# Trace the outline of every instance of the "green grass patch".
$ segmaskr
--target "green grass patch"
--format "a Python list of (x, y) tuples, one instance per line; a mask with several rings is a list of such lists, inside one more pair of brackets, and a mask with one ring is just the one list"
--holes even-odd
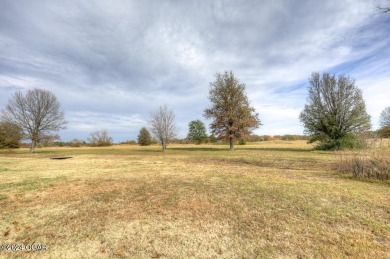
[(0, 194), (0, 201), (3, 200), (7, 199), (8, 197), (8, 196), (4, 194)]
[(17, 190), (30, 191), (35, 190), (39, 188), (50, 184), (59, 180), (62, 180), (66, 178), (62, 177), (55, 177), (53, 178), (38, 178), (28, 179), (18, 182), (4, 183), (0, 184), (0, 190), (3, 191)]

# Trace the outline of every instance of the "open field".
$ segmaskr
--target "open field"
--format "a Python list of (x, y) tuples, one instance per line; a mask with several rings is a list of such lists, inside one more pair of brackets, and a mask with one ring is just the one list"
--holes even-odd
[[(25, 150), (0, 154), (0, 243), (47, 244), (48, 250), (36, 252), (22, 252), (0, 251), (0, 258), (27, 257), (58, 258), (180, 258), (195, 257), (199, 258), (314, 257), (390, 258), (390, 182), (356, 180), (347, 175), (334, 171), (335, 156), (333, 152), (312, 151), (311, 146), (302, 141), (272, 141), (240, 146), (233, 152), (228, 152), (228, 146), (216, 145), (170, 145), (166, 153), (161, 152), (159, 146), (145, 147), (122, 145), (105, 148), (42, 148), (32, 155)], [(50, 160), (49, 156), (68, 155), (74, 157), (66, 160)]]

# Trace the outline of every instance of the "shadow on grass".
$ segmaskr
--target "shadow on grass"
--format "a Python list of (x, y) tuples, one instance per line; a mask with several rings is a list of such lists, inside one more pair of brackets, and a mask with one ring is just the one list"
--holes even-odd
[(291, 152), (309, 152), (314, 151), (314, 149), (310, 149), (292, 148), (270, 148), (264, 147), (262, 148), (239, 148), (236, 150), (246, 150), (251, 151), (249, 150), (264, 151), (274, 151)]
[[(244, 150), (249, 151), (266, 151), (285, 152), (310, 152), (314, 150), (315, 149), (309, 149), (289, 148), (266, 148), (268, 147), (260, 148), (245, 148), (239, 147), (234, 149), (236, 150), (231, 152)], [(183, 148), (179, 147), (181, 148), (168, 148), (168, 150), (183, 151), (229, 151), (229, 147), (225, 148), (221, 148), (197, 147), (187, 147)]]
[(374, 184), (390, 187), (390, 180), (384, 180), (372, 178), (362, 177), (356, 177), (351, 174), (352, 173), (347, 172), (343, 172), (336, 170), (338, 169), (333, 169), (333, 173), (331, 175), (340, 179), (357, 182), (361, 183)]
[[(31, 153), (28, 151), (18, 151), (10, 153), (2, 154), (3, 155), (32, 155), (30, 156), (39, 155), (65, 155), (76, 155), (93, 154), (98, 155), (102, 154), (113, 155), (117, 154), (124, 155), (134, 154), (141, 153), (164, 153), (161, 148), (157, 148), (143, 148), (137, 149), (125, 148), (121, 149), (101, 148), (81, 149), (83, 148), (57, 149), (59, 150), (51, 149), (47, 150), (43, 149), (37, 149), (35, 153)], [(256, 151), (279, 152), (296, 152), (305, 153), (310, 152), (315, 150), (313, 149), (306, 149), (290, 147), (249, 147), (237, 146), (232, 153), (243, 151)], [(168, 146), (167, 153), (171, 151), (178, 152), (230, 152), (228, 144), (227, 146), (207, 147), (202, 146), (196, 147), (172, 147)]]
[(203, 147), (192, 147), (176, 148), (169, 148), (169, 146), (167, 150), (184, 151), (229, 151), (229, 148), (223, 149), (224, 148), (219, 148)]

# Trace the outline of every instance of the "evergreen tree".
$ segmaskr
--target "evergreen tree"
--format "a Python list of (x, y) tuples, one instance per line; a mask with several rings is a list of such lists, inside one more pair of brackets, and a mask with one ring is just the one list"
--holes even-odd
[(195, 121), (191, 121), (188, 126), (189, 126), (189, 132), (187, 136), (188, 139), (195, 141), (199, 144), (206, 138), (207, 138), (206, 129), (206, 128), (203, 122), (199, 120), (193, 120)]
[(148, 130), (144, 127), (140, 130), (138, 137), (138, 144), (142, 146), (147, 146), (151, 144), (151, 136)]

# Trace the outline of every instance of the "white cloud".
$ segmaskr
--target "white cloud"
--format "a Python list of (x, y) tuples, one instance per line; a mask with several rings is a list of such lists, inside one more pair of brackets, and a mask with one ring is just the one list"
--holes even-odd
[(381, 78), (377, 79), (363, 80), (359, 81), (359, 85), (363, 91), (363, 97), (366, 101), (366, 107), (367, 111), (372, 117), (373, 129), (379, 129), (379, 118), (380, 114), (386, 107), (390, 106), (390, 78)]

